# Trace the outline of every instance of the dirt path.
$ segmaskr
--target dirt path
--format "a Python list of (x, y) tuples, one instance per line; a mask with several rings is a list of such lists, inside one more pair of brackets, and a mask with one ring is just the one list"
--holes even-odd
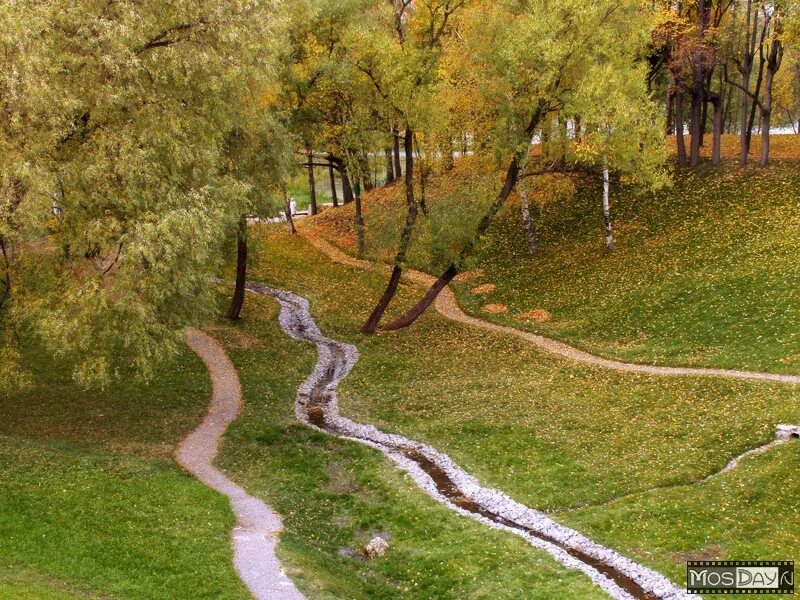
[(208, 413), (199, 427), (182, 441), (175, 454), (179, 464), (208, 486), (228, 497), (237, 521), (232, 533), (234, 553), (234, 565), (240, 577), (256, 600), (303, 600), (303, 596), (283, 572), (275, 553), (278, 534), (281, 529), (281, 518), (258, 498), (253, 497), (213, 466), (220, 440), (229, 426), (238, 416), (241, 408), (241, 391), (237, 372), (224, 350), (213, 338), (195, 329), (188, 329), (186, 336), (188, 345), (204, 362), (209, 372), (213, 386), (211, 402)]
[[(604, 358), (578, 349), (556, 340), (522, 330), (485, 321), (464, 313), (457, 303), (456, 297), (451, 288), (447, 287), (439, 294), (435, 305), (438, 312), (449, 319), (484, 329), (515, 336), (532, 343), (542, 350), (559, 355), (574, 361), (615, 370), (662, 376), (713, 376), (736, 379), (783, 382), (790, 384), (800, 384), (800, 375), (790, 375), (727, 369), (655, 366), (630, 363)], [(301, 230), (300, 234), (318, 249), (334, 261), (350, 266), (365, 269), (383, 269), (383, 265), (376, 265), (368, 261), (354, 258), (334, 246), (325, 240), (305, 230)], [(436, 280), (433, 276), (407, 268), (403, 273), (406, 280), (428, 287)]]
[(337, 386), (350, 372), (358, 360), (358, 351), (354, 346), (323, 336), (311, 315), (308, 301), (297, 295), (250, 282), (247, 287), (249, 291), (275, 298), (280, 304), (280, 325), (291, 338), (315, 344), (319, 358), (313, 372), (298, 390), (295, 412), (299, 419), (312, 427), (338, 437), (359, 442), (380, 450), (400, 468), (408, 473), (425, 492), (452, 510), (476, 520), (492, 528), (508, 531), (521, 537), (534, 546), (547, 552), (565, 566), (581, 571), (613, 598), (620, 600), (687, 600), (692, 597), (661, 574), (589, 539), (578, 532), (556, 522), (543, 513), (515, 501), (501, 491), (485, 487), (455, 464), (450, 457), (430, 446), (395, 434), (387, 434), (370, 425), (359, 424), (341, 416), (338, 409)]

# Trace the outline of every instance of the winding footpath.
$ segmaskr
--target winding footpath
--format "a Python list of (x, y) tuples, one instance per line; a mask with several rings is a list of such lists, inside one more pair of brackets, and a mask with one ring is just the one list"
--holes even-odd
[[(792, 375), (729, 369), (657, 366), (623, 362), (598, 356), (553, 339), (511, 327), (489, 322), (466, 314), (459, 306), (455, 294), (448, 285), (438, 296), (435, 305), (438, 312), (449, 319), (483, 329), (515, 336), (532, 343), (542, 350), (559, 355), (573, 361), (615, 370), (661, 376), (713, 376), (734, 379), (781, 382), (791, 384), (800, 384), (800, 375)], [(298, 231), (304, 238), (334, 261), (348, 266), (365, 269), (379, 269), (382, 265), (376, 265), (368, 261), (353, 258), (330, 243), (305, 229)], [(425, 273), (410, 269), (406, 269), (402, 272), (407, 280), (428, 287), (434, 283), (435, 278)]]
[(341, 438), (356, 441), (378, 449), (412, 477), (422, 490), (449, 508), (493, 528), (511, 532), (525, 539), (532, 545), (547, 552), (563, 565), (581, 571), (613, 598), (620, 600), (687, 600), (692, 597), (661, 574), (589, 539), (578, 532), (556, 522), (543, 513), (515, 501), (501, 491), (485, 487), (455, 464), (451, 458), (429, 445), (398, 435), (385, 433), (370, 425), (359, 424), (339, 415), (337, 389), (339, 384), (350, 372), (358, 360), (358, 351), (354, 346), (323, 336), (311, 315), (308, 300), (291, 293), (251, 282), (247, 287), (248, 291), (275, 298), (280, 304), (280, 323), (285, 332), (294, 339), (312, 343), (317, 347), (318, 359), (314, 371), (298, 390), (295, 412), (299, 420), (314, 428)]
[(213, 466), (213, 461), (217, 454), (219, 442), (230, 424), (237, 418), (241, 409), (241, 390), (236, 370), (222, 347), (211, 337), (195, 329), (187, 329), (186, 336), (188, 345), (203, 361), (211, 377), (213, 386), (210, 407), (201, 425), (181, 442), (176, 452), (178, 463), (204, 484), (229, 498), (236, 520), (232, 535), (235, 569), (256, 600), (304, 600), (304, 596), (296, 589), (290, 579), (283, 573), (275, 553), (278, 533), (282, 530), (280, 517), (258, 498), (253, 497)]

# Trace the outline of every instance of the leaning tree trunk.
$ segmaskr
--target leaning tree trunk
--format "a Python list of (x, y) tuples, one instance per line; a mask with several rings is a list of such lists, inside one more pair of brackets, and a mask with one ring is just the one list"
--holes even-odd
[(609, 252), (614, 251), (614, 243), (612, 227), (612, 223), (610, 205), (610, 178), (607, 163), (604, 163), (603, 174), (603, 214), (605, 235), (606, 247)]
[(419, 302), (407, 312), (384, 327), (384, 331), (394, 331), (408, 326), (415, 322), (433, 303), (444, 288), (453, 280), (460, 270), (460, 266), (473, 250), (479, 240), (489, 227), (495, 215), (505, 203), (516, 185), (519, 175), (519, 158), (515, 156), (512, 160), (507, 171), (504, 186), (496, 199), (482, 219), (472, 237), (461, 250), (458, 261), (451, 263), (430, 288)]
[[(459, 272), (466, 259), (473, 251), (479, 240), (487, 231), (495, 216), (503, 206), (513, 191), (518, 181), (520, 173), (520, 163), (527, 155), (529, 148), (525, 148), (522, 152), (518, 152), (512, 159), (508, 167), (503, 187), (495, 200), (483, 216), (476, 229), (473, 236), (463, 246), (457, 260), (449, 265), (418, 303), (403, 315), (390, 323), (383, 329), (387, 331), (397, 330), (409, 326), (419, 318), (433, 303), (441, 292), (453, 279)], [(546, 112), (547, 104), (540, 100), (525, 131), (528, 140), (532, 142), (532, 137)]]
[(308, 153), (308, 173), (310, 197), (309, 215), (316, 215), (318, 211), (317, 209), (316, 186), (314, 170), (313, 155), (311, 148), (309, 147), (307, 151)]
[(242, 215), (240, 219), (237, 235), (237, 262), (235, 288), (230, 307), (226, 315), (226, 319), (235, 320), (240, 319), (240, 314), (244, 303), (246, 280), (247, 255), (248, 251), (247, 244), (247, 223), (246, 216)]
[(403, 265), (409, 248), (411, 244), (412, 235), (418, 215), (418, 206), (414, 194), (413, 180), (414, 168), (413, 131), (407, 126), (404, 140), (406, 165), (405, 174), (405, 194), (407, 206), (406, 222), (402, 231), (398, 248), (395, 258), (391, 276), (384, 293), (361, 329), (362, 333), (370, 334), (375, 333), (385, 312), (395, 295), (401, 278)]
[(537, 243), (535, 230), (532, 222), (530, 208), (527, 194), (524, 190), (520, 190), (519, 193), (521, 200), (521, 207), (523, 228), (527, 239), (529, 251), (532, 257), (536, 257), (538, 253)]
[(333, 208), (339, 207), (334, 167), (333, 161), (329, 161), (328, 170), (329, 168), (329, 176), (331, 191)]

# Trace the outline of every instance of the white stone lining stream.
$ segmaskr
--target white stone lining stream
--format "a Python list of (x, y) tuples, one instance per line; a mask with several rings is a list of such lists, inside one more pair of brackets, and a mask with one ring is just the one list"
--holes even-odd
[(355, 346), (324, 337), (310, 313), (308, 300), (292, 293), (252, 283), (246, 286), (249, 291), (275, 298), (281, 306), (279, 321), (285, 332), (294, 339), (309, 342), (317, 346), (318, 358), (314, 371), (297, 391), (296, 415), (302, 422), (321, 431), (368, 445), (381, 451), (412, 478), (425, 492), (454, 511), (474, 519), (492, 528), (509, 531), (525, 539), (532, 545), (547, 552), (563, 565), (581, 571), (613, 598), (620, 600), (641, 599), (687, 600), (693, 597), (659, 573), (589, 539), (578, 532), (556, 522), (543, 513), (519, 503), (500, 491), (484, 487), (473, 477), (458, 467), (451, 458), (429, 445), (394, 434), (387, 434), (370, 425), (359, 424), (341, 416), (338, 409), (337, 386), (350, 372), (359, 358)]

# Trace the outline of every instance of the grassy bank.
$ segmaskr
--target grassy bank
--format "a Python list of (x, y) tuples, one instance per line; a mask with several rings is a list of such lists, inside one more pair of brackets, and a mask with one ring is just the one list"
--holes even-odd
[(0, 397), (0, 598), (210, 598), (243, 599), (249, 597), (231, 566), (230, 534), (233, 519), (226, 499), (212, 492), (181, 471), (171, 458), (178, 440), (197, 425), (206, 409), (211, 387), (203, 365), (187, 349), (174, 364), (160, 371), (153, 386), (144, 386), (127, 379), (109, 391), (83, 391), (71, 381), (69, 366), (55, 361), (34, 344), (26, 344), (25, 364), (33, 373), (34, 387)]
[[(559, 193), (546, 187), (537, 198), (544, 203), (536, 225), (540, 251), (536, 258), (530, 256), (522, 228), (519, 198), (514, 195), (483, 240), (469, 272), (455, 287), (462, 306), (472, 314), (557, 338), (602, 355), (642, 363), (708, 366), (800, 373), (800, 330), (795, 326), (800, 316), (800, 197), (800, 161), (780, 160), (766, 170), (741, 170), (730, 161), (721, 169), (674, 170), (672, 187), (651, 194), (616, 184), (611, 188), (617, 250), (610, 254), (605, 250), (602, 227), (600, 179), (583, 174), (566, 177), (574, 193)], [(437, 274), (462, 240), (455, 232), (474, 220), (499, 184), (491, 164), (469, 157), (462, 166), (428, 184), (431, 218), (422, 220), (411, 262), (417, 267)], [(403, 214), (402, 186), (396, 185), (365, 196), (368, 253), (381, 261), (389, 258)], [(350, 251), (356, 247), (350, 207), (329, 212), (306, 226)], [(795, 136), (781, 141), (782, 155), (787, 153)]]
[[(535, 507), (553, 512), (556, 518), (682, 581), (685, 557), (732, 558), (797, 556), (800, 538), (786, 523), (795, 522), (800, 483), (793, 474), (800, 454), (796, 444), (744, 462), (738, 470), (699, 485), (689, 484), (717, 471), (739, 453), (771, 439), (775, 423), (800, 421), (800, 399), (796, 388), (703, 378), (654, 378), (576, 366), (536, 351), (524, 342), (454, 324), (431, 312), (415, 327), (397, 334), (365, 338), (354, 332), (384, 284), (381, 276), (332, 264), (300, 238), (263, 233), (264, 252), (251, 277), (309, 296), (313, 311), (324, 333), (358, 344), (362, 359), (340, 390), (342, 409), (347, 416), (434, 444), (482, 480)], [(404, 572), (418, 582), (443, 581), (442, 588), (422, 588), (410, 597), (480, 597), (487, 576), (499, 586), (495, 590), (516, 589), (516, 576), (481, 562), (503, 549), (514, 548), (515, 556), (534, 557), (547, 567), (528, 567), (542, 581), (552, 581), (552, 562), (509, 536), (485, 531), (440, 509), (394, 474), (393, 469), (375, 453), (311, 433), (283, 421), (291, 411), (295, 388), (311, 367), (310, 347), (298, 346), (306, 366), (295, 372), (298, 349), (286, 349), (273, 319), (275, 310), (250, 298), (244, 331), (252, 335), (247, 348), (230, 347), (242, 375), (251, 415), (234, 427), (224, 463), (246, 478), (288, 516), (285, 558), (322, 582), (333, 572), (358, 572), (377, 587), (368, 588), (373, 597), (392, 597), (393, 583)], [(363, 563), (338, 556), (338, 550), (356, 548), (370, 532), (389, 529), (399, 550), (387, 562)], [(440, 539), (468, 531), (475, 556), (440, 569), (415, 567), (441, 552)], [(333, 450), (359, 457), (361, 466), (342, 467)], [(521, 589), (527, 598), (545, 589), (530, 576)], [(338, 576), (324, 589), (355, 594)], [(402, 286), (401, 305), (420, 291)], [(396, 485), (410, 497), (407, 504), (390, 491)], [(616, 502), (615, 498), (655, 487), (659, 489)], [(270, 488), (270, 473), (278, 473), (281, 489)], [(287, 375), (295, 380), (275, 397)], [(468, 572), (473, 585), (458, 588)], [(329, 489), (314, 490), (315, 478)], [(609, 507), (583, 507), (611, 501)], [(490, 597), (518, 597), (511, 592)], [(297, 471), (308, 471), (299, 481)]]

